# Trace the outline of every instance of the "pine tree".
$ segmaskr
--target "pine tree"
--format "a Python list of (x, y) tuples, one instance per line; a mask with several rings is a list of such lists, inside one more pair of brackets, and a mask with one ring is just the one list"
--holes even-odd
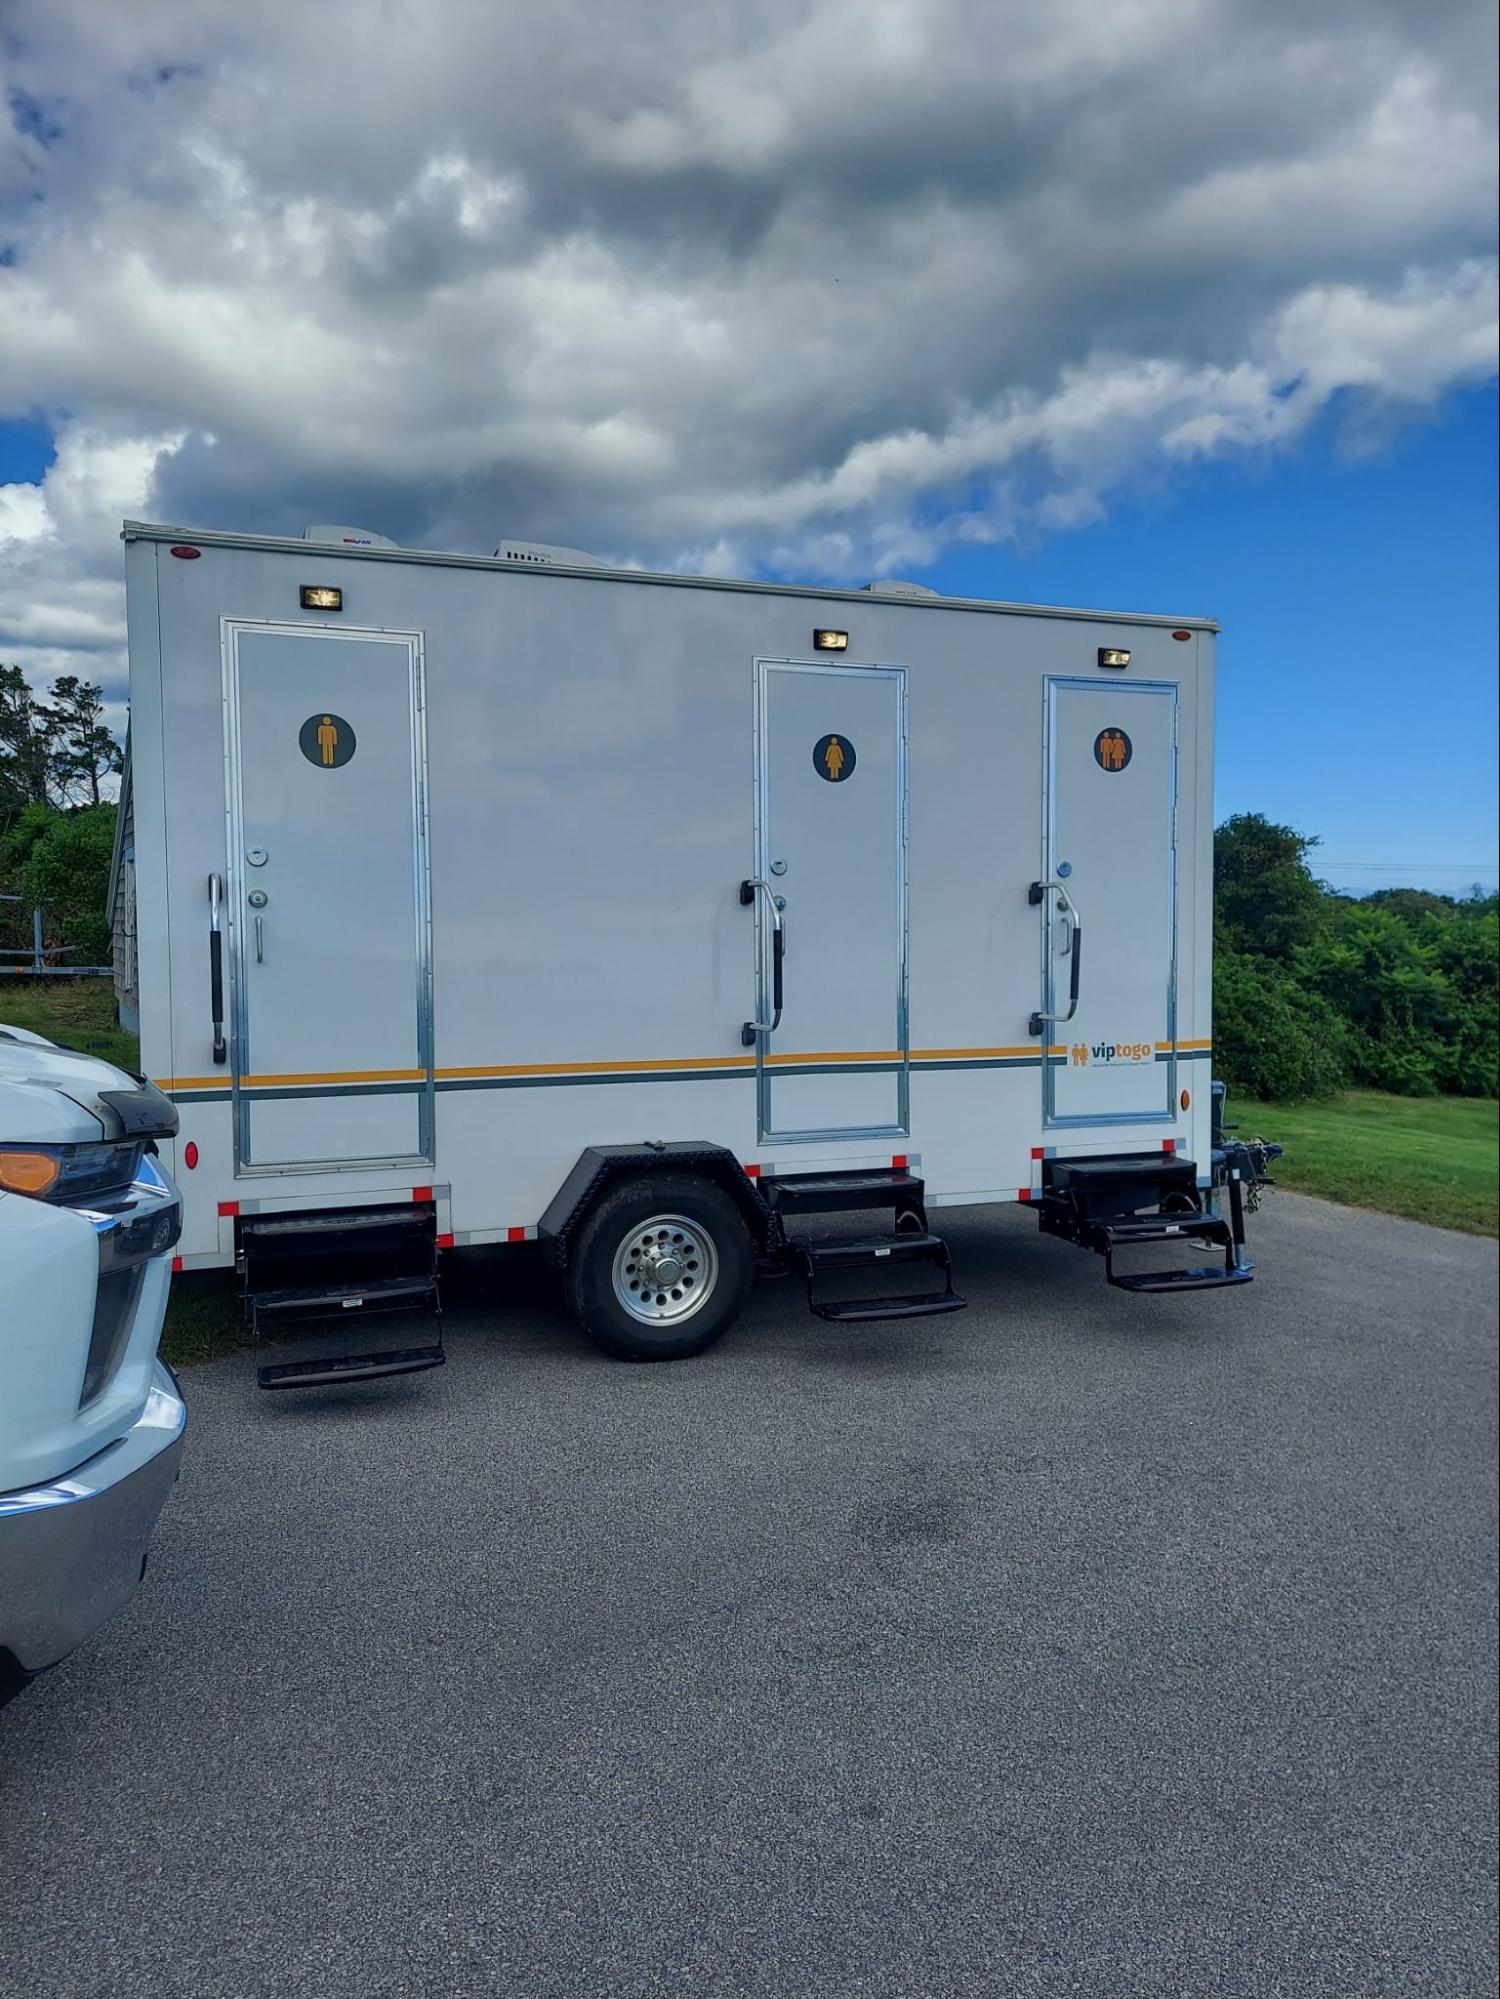
[(65, 801), (73, 802), (75, 791), (81, 791), (85, 802), (96, 806), (101, 802), (100, 782), (104, 776), (121, 771), (123, 758), (120, 747), (102, 721), (103, 703), (101, 687), (72, 675), (61, 675), (51, 686), (51, 705), (46, 711), (57, 783)]

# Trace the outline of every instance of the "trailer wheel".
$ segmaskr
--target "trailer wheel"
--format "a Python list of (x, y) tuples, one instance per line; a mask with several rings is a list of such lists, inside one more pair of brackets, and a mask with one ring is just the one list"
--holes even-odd
[(711, 1181), (696, 1175), (653, 1174), (618, 1181), (601, 1198), (580, 1229), (564, 1278), (568, 1304), (585, 1331), (607, 1352), (618, 1358), (641, 1360), (685, 1358), (703, 1352), (731, 1326), (747, 1299), (754, 1276), (753, 1250), (747, 1227), (731, 1198)]

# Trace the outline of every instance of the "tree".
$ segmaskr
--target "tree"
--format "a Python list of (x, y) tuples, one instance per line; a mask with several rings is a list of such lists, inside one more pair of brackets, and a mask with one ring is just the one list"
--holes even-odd
[(0, 825), (27, 805), (48, 803), (52, 774), (51, 740), (47, 711), (37, 700), (20, 666), (0, 664)]
[(1312, 874), (1307, 858), (1319, 842), (1257, 814), (1237, 814), (1225, 821), (1215, 835), (1215, 907), (1219, 947), (1287, 963), (1296, 947), (1314, 942), (1327, 928), (1332, 900)]
[(108, 964), (111, 950), (111, 930), (107, 899), (117, 808), (111, 801), (66, 812), (33, 806), (22, 815), (7, 845), (14, 867), (14, 879), (27, 909), (39, 905), (43, 911), (47, 947), (72, 947), (60, 962), (69, 965)]
[(51, 705), (46, 711), (55, 783), (69, 803), (75, 790), (83, 793), (86, 802), (95, 807), (101, 803), (100, 780), (105, 775), (117, 773), (124, 767), (121, 747), (102, 721), (103, 707), (102, 688), (72, 675), (61, 675), (51, 686)]

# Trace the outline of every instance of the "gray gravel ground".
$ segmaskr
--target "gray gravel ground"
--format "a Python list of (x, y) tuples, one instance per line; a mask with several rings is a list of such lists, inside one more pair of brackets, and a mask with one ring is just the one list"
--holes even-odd
[(1249, 1291), (1159, 1300), (1108, 1292), (1096, 1261), (1038, 1237), (1021, 1211), (945, 1213), (970, 1312), (864, 1330), (811, 1320), (788, 1282), (762, 1285), (740, 1330), (703, 1362), (644, 1369), (603, 1362), (562, 1320), (529, 1251), (472, 1260), (455, 1291), (446, 1371), (335, 1394), (258, 1396), (248, 1357), (192, 1371), (189, 1466), (160, 1526), (147, 1585), (122, 1619), (0, 1716), (4, 1779), (4, 1992), (61, 1995), (788, 1995), (1481, 1994), (1495, 1986), (1495, 1246), (1277, 1195), (1255, 1227), (1262, 1274)]

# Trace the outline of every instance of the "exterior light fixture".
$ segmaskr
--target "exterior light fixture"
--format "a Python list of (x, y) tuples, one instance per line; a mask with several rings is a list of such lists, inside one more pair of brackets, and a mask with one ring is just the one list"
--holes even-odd
[(1127, 649), (1103, 647), (1098, 650), (1097, 659), (1099, 668), (1122, 669), (1129, 667), (1132, 653)]
[(842, 651), (848, 649), (849, 635), (847, 631), (819, 628), (814, 630), (813, 637), (814, 648), (818, 650), (831, 651)]
[(305, 585), (300, 587), (299, 595), (301, 608), (309, 610), (342, 611), (342, 588), (330, 586)]

